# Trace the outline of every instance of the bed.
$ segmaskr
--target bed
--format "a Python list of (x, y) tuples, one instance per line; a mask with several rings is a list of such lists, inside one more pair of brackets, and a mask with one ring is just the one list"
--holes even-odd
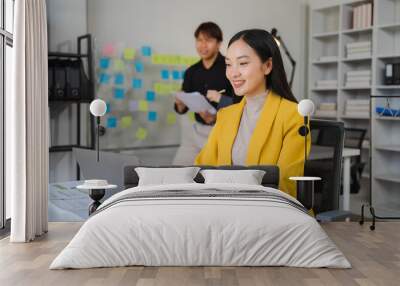
[[(229, 183), (206, 183), (200, 174), (196, 175), (194, 183), (142, 186), (138, 186), (139, 177), (135, 171), (135, 166), (127, 166), (124, 171), (125, 190), (107, 199), (84, 224), (72, 240), (50, 265), (50, 269), (109, 267), (140, 265), (149, 266), (272, 266), (350, 268), (350, 264), (343, 254), (330, 239), (317, 222), (299, 202), (277, 189), (279, 178), (279, 170), (276, 166), (221, 167), (217, 169), (257, 169), (265, 171), (260, 185)], [(213, 169), (209, 166), (201, 166), (202, 170)]]

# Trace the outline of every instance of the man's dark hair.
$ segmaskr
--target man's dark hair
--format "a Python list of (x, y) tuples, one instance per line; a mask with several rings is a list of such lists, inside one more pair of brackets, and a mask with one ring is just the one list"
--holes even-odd
[(198, 38), (199, 34), (202, 33), (209, 37), (214, 38), (219, 42), (222, 42), (223, 40), (223, 35), (221, 30), (219, 26), (213, 22), (204, 22), (199, 25), (194, 34), (195, 38)]

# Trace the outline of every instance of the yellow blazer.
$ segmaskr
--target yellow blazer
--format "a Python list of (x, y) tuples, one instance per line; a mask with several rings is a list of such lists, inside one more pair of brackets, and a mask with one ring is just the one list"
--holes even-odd
[[(292, 176), (302, 176), (304, 169), (304, 137), (300, 136), (298, 132), (299, 128), (303, 125), (304, 120), (298, 113), (297, 108), (297, 104), (281, 97), (273, 92), (269, 92), (254, 131), (250, 139), (246, 161), (246, 165), (277, 165), (280, 170), (280, 176), (279, 189), (295, 197), (296, 197), (296, 183), (288, 179)], [(206, 144), (197, 156), (195, 160), (195, 165), (232, 165), (232, 149), (239, 127), (244, 107), (246, 103), (246, 97), (241, 102), (219, 110), (216, 123), (209, 136)], [(310, 135), (308, 135), (308, 145), (307, 149), (310, 150)]]

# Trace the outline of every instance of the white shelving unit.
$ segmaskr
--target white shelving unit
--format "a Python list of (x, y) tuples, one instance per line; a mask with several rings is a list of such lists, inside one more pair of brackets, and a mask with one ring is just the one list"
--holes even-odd
[[(317, 107), (322, 103), (335, 103), (337, 107), (336, 116), (316, 117), (326, 119), (333, 119), (344, 122), (345, 127), (363, 128), (368, 130), (366, 139), (372, 141), (372, 146), (364, 146), (361, 153), (363, 162), (369, 162), (369, 152), (371, 152), (372, 165), (364, 168), (371, 174), (364, 172), (363, 176), (363, 185), (371, 184), (372, 196), (372, 202), (380, 216), (400, 214), (400, 118), (381, 117), (375, 113), (375, 107), (380, 106), (385, 106), (386, 98), (371, 99), (371, 95), (380, 95), (389, 97), (391, 108), (400, 109), (400, 98), (390, 98), (390, 96), (400, 95), (400, 85), (384, 85), (383, 71), (386, 63), (396, 61), (400, 62), (400, 0), (334, 0), (332, 1), (314, 1), (310, 9), (309, 70), (309, 98), (313, 100)], [(364, 3), (373, 3), (373, 19), (371, 28), (352, 29), (352, 22), (353, 8)], [(346, 101), (355, 99), (372, 100), (372, 116), (346, 113)], [(354, 71), (364, 71), (371, 70), (371, 84), (354, 87), (346, 87), (346, 73)], [(371, 55), (364, 55), (359, 58), (348, 58), (346, 54), (346, 44), (371, 42), (372, 46)], [(321, 80), (337, 80), (337, 86), (326, 88), (317, 87), (316, 83)], [(324, 62), (318, 59), (333, 56), (338, 60)]]

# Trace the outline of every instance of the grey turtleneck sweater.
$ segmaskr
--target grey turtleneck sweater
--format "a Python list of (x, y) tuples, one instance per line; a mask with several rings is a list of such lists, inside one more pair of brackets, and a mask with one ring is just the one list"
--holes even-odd
[(235, 139), (232, 149), (232, 161), (233, 165), (245, 165), (248, 151), (248, 147), (251, 137), (256, 126), (258, 120), (266, 99), (268, 91), (260, 95), (250, 97), (246, 97), (246, 104), (243, 111), (238, 132)]

